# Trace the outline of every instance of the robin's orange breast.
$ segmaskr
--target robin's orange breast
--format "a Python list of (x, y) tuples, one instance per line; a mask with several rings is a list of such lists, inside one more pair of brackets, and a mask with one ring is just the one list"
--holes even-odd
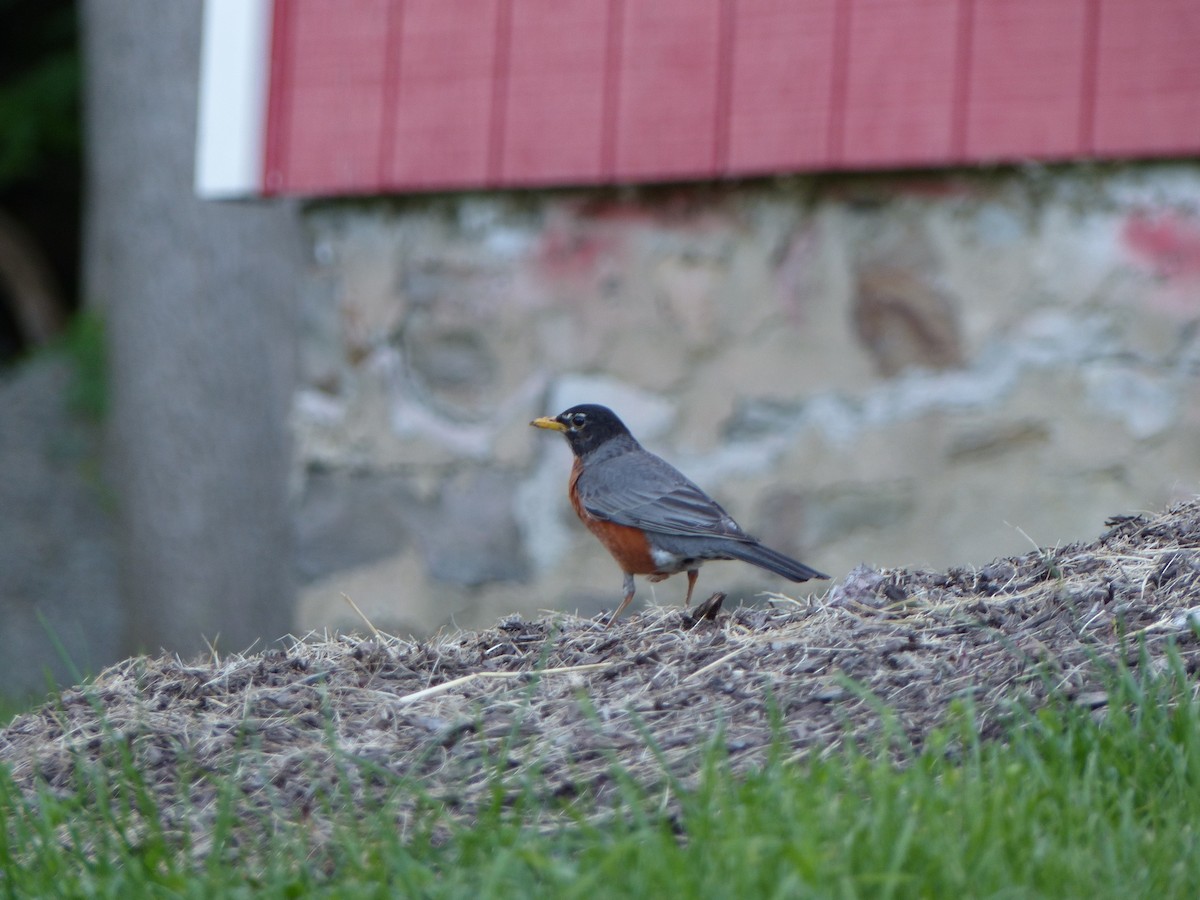
[(657, 573), (658, 567), (651, 556), (650, 545), (645, 532), (638, 528), (599, 519), (587, 511), (579, 500), (577, 482), (582, 470), (580, 460), (576, 457), (569, 482), (569, 497), (572, 505), (584, 525), (597, 537), (610, 553), (624, 572), (645, 575)]

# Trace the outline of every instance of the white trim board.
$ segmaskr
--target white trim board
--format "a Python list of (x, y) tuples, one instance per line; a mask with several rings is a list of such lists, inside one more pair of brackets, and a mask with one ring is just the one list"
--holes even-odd
[(263, 152), (267, 117), (267, 96), (273, 0), (205, 0), (203, 23), (194, 186), (198, 197), (212, 199), (243, 197), (262, 193)]

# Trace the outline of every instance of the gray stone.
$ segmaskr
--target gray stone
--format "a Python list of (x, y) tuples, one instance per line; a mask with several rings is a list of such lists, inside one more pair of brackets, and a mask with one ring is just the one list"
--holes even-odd
[(1143, 439), (1156, 436), (1170, 427), (1179, 414), (1178, 386), (1172, 378), (1155, 373), (1141, 371), (1126, 365), (1103, 364), (1090, 367), (1085, 371), (1086, 397), (1093, 407), (1121, 423), (1133, 436)]
[(415, 382), (429, 395), (432, 401), (455, 413), (466, 415), (485, 410), (492, 396), (499, 365), (486, 330), (453, 324), (447, 325), (430, 322), (426, 316), (412, 317), (403, 329), (403, 345), (406, 359)]
[[(465, 473), (445, 481), (431, 497), (422, 497), (415, 478), (397, 473), (310, 471), (296, 517), (298, 551), (297, 570), (305, 583), (330, 582), (336, 573), (367, 570), (371, 565), (398, 558), (410, 547), (415, 547), (431, 581), (460, 586), (523, 581), (530, 575), (530, 566), (513, 513), (516, 481), (509, 473), (485, 470)], [(379, 571), (392, 570), (385, 564)]]
[(762, 501), (756, 521), (764, 523), (758, 526), (760, 538), (780, 550), (800, 556), (811, 555), (812, 549), (831, 543), (859, 531), (885, 529), (901, 523), (913, 511), (916, 499), (914, 485), (902, 482), (839, 485), (812, 491), (785, 490), (773, 492)]
[(482, 336), (476, 332), (462, 328), (445, 330), (440, 333), (422, 336), (410, 344), (409, 361), (430, 387), (440, 390), (480, 390), (488, 381), (495, 371), (495, 362)]
[(333, 572), (376, 561), (401, 551), (410, 541), (410, 524), (417, 501), (406, 479), (390, 473), (315, 471), (307, 475), (304, 493), (296, 513), (297, 571), (303, 581), (311, 581)]
[(416, 510), (409, 518), (431, 577), (448, 584), (472, 586), (492, 582), (522, 581), (530, 575), (530, 567), (513, 514), (516, 481), (506, 473), (485, 470), (460, 476), (446, 484), (437, 500)]

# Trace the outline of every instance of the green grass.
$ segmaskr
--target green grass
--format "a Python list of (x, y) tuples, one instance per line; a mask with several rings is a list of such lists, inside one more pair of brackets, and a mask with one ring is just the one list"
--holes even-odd
[(20, 713), (29, 710), (33, 704), (24, 698), (18, 699), (4, 694), (0, 694), (0, 728), (7, 726), (12, 719)]
[(73, 377), (67, 398), (68, 408), (77, 415), (91, 422), (102, 422), (105, 416), (108, 404), (106, 367), (107, 357), (104, 321), (96, 310), (82, 310), (74, 315), (66, 330), (56, 344), (72, 363)]
[[(1003, 741), (979, 741), (969, 708), (964, 708), (917, 753), (897, 749), (895, 736), (881, 738), (879, 749), (847, 749), (817, 760), (788, 761), (786, 747), (754, 772), (735, 776), (719, 751), (708, 752), (699, 778), (689, 789), (664, 777), (656, 786), (640, 785), (615, 767), (622, 803), (604, 825), (591, 809), (565, 809), (548, 818), (527, 793), (506, 803), (498, 764), (496, 801), (471, 828), (454, 824), (433, 806), (398, 830), (394, 804), (354, 808), (341, 797), (326, 798), (334, 822), (332, 839), (318, 847), (303, 816), (289, 810), (280, 823), (236, 821), (229, 791), (216, 804), (212, 839), (164, 823), (151, 795), (118, 745), (104, 775), (91, 775), (77, 794), (26, 801), (0, 776), (0, 893), (15, 896), (230, 896), (627, 897), (1200, 897), (1200, 704), (1177, 656), (1171, 667), (1160, 676), (1112, 675), (1108, 713), (1102, 718), (1064, 702), (1032, 715), (1018, 713)], [(397, 793), (420, 788), (398, 783)]]

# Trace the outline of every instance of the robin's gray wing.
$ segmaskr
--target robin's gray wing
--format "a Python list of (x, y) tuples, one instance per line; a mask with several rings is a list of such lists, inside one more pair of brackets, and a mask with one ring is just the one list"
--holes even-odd
[(670, 464), (649, 452), (642, 450), (607, 459), (595, 466), (588, 466), (580, 475), (576, 487), (582, 505), (593, 515), (603, 520), (668, 535), (729, 538), (740, 541), (752, 540), (723, 508)]

